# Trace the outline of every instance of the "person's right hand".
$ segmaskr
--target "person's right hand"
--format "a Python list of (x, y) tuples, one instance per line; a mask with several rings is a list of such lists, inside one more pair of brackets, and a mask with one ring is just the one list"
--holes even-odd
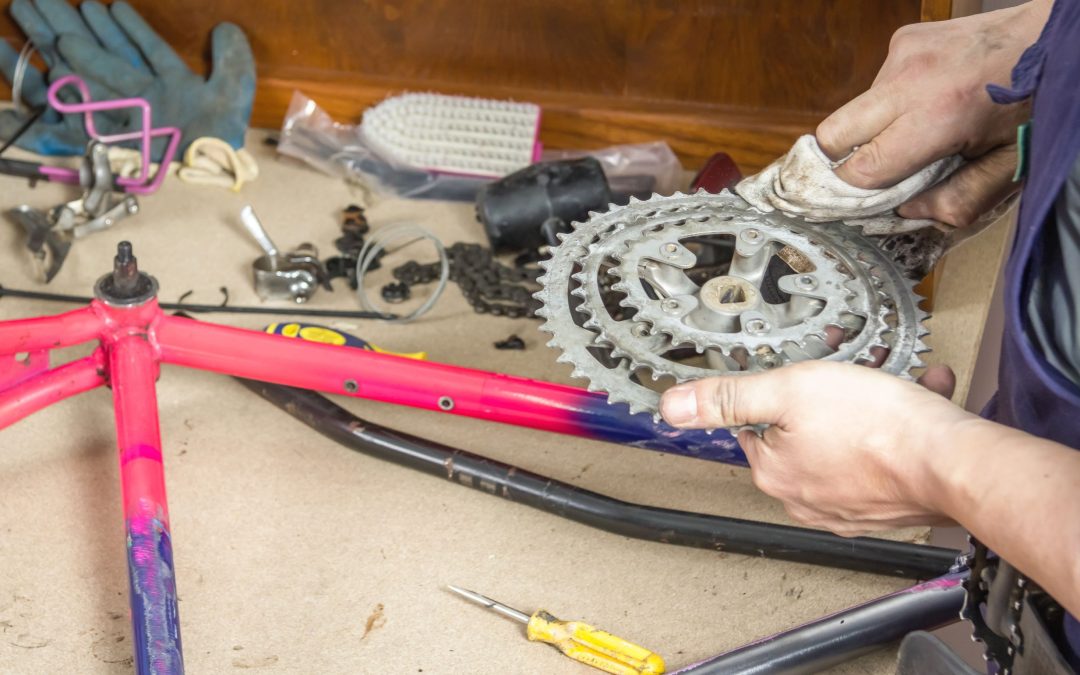
[(821, 149), (836, 162), (856, 150), (835, 172), (852, 186), (870, 189), (891, 186), (940, 158), (959, 153), (971, 161), (947, 179), (898, 208), (899, 214), (907, 218), (931, 218), (957, 227), (966, 226), (1014, 192), (1020, 186), (1012, 181), (1016, 166), (1015, 138), (1017, 126), (1027, 120), (1030, 111), (1026, 103), (1004, 105), (994, 104), (986, 90), (987, 83), (1009, 86), (1013, 67), (1025, 49), (1036, 40), (1052, 6), (1052, 0), (1033, 0), (1021, 6), (954, 20), (905, 26), (894, 34), (886, 60), (870, 89), (832, 114), (819, 125), (816, 134)]
[(753, 482), (764, 492), (782, 501), (789, 514), (798, 522), (850, 536), (883, 529), (946, 522), (950, 517), (940, 504), (934, 467), (940, 462), (938, 438), (948, 438), (957, 427), (975, 417), (947, 400), (955, 380), (949, 369), (939, 366), (928, 369), (923, 387), (881, 371), (852, 364), (820, 360), (802, 362), (759, 373), (709, 378), (672, 387), (663, 394), (661, 412), (667, 422), (683, 430), (769, 425), (760, 436), (749, 428), (739, 432), (738, 440), (750, 465)]

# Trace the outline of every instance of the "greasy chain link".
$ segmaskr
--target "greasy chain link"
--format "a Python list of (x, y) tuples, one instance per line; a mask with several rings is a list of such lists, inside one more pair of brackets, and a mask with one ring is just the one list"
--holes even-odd
[(1009, 624), (1018, 628), (1011, 634), (1015, 641), (1005, 638), (992, 630), (986, 622), (982, 609), (988, 598), (991, 580), (987, 577), (993, 567), (987, 547), (969, 535), (973, 550), (969, 558), (969, 577), (964, 581), (965, 597), (961, 612), (961, 618), (972, 623), (972, 638), (984, 645), (984, 660), (995, 662), (1000, 669), (1000, 675), (1011, 675), (1014, 652), (1022, 646), (1022, 640), (1018, 629), (1022, 608), (1022, 599), (1009, 607)]
[(1000, 573), (1000, 560), (983, 544), (969, 534), (968, 539), (972, 546), (972, 553), (968, 556), (970, 575), (964, 582), (965, 597), (960, 617), (972, 623), (972, 639), (984, 645), (983, 659), (998, 665), (998, 675), (1013, 675), (1016, 656), (1023, 653), (1024, 638), (1020, 625), (1026, 601), (1050, 627), (1058, 624), (1063, 618), (1064, 608), (1039, 586), (1017, 570), (1008, 590), (1008, 605), (1004, 618), (1006, 635), (1002, 635), (989, 625), (982, 611), (989, 599), (991, 587), (996, 573)]
[[(497, 261), (490, 250), (479, 244), (459, 242), (446, 248), (449, 264), (449, 279), (458, 284), (465, 298), (476, 312), (515, 318), (525, 317), (534, 318), (541, 303), (532, 296), (538, 288), (536, 281), (541, 272), (538, 268), (527, 266), (510, 266)], [(439, 278), (441, 264), (410, 261), (395, 268), (392, 272), (395, 279), (409, 287), (431, 283)]]
[[(728, 191), (635, 200), (591, 217), (563, 236), (542, 267), (539, 315), (546, 319), (542, 329), (553, 336), (548, 344), (561, 350), (559, 360), (574, 365), (573, 376), (589, 380), (589, 390), (606, 392), (610, 402), (628, 403), (631, 412), (657, 412), (659, 393), (642, 383), (646, 377), (680, 382), (718, 374), (737, 374), (773, 368), (790, 362), (817, 359), (869, 363), (880, 357), (882, 369), (910, 379), (912, 369), (923, 365), (917, 355), (928, 350), (921, 338), (927, 334), (913, 285), (880, 249), (846, 225), (813, 224), (776, 213), (760, 213)], [(711, 259), (709, 252), (727, 246), (730, 260)], [(695, 356), (704, 357), (704, 365), (692, 362)]]

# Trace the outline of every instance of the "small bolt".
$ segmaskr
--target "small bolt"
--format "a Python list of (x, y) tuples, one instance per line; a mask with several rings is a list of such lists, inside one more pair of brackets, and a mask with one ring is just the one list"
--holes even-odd
[(743, 231), (740, 235), (743, 240), (748, 243), (757, 243), (762, 237), (760, 230), (750, 228)]
[(670, 258), (677, 257), (679, 252), (679, 248), (677, 244), (673, 243), (668, 243), (663, 246), (663, 251), (665, 256)]
[(760, 355), (756, 358), (759, 364), (763, 369), (772, 369), (781, 365), (781, 362), (778, 356), (774, 354), (769, 354), (765, 355)]
[(815, 277), (811, 275), (802, 275), (796, 279), (796, 284), (800, 289), (807, 290), (814, 290), (819, 285)]
[(746, 322), (745, 328), (746, 332), (757, 335), (770, 331), (770, 326), (765, 320), (759, 319), (752, 319)]
[(349, 379), (344, 382), (344, 390), (348, 393), (356, 393), (358, 390), (358, 384), (355, 380)]
[(641, 338), (649, 336), (649, 328), (647, 324), (643, 323), (636, 323), (631, 329), (631, 334), (635, 336)]
[(117, 247), (117, 253), (114, 259), (113, 284), (114, 290), (123, 297), (128, 297), (135, 292), (139, 278), (139, 273), (136, 259), (134, 255), (131, 243), (127, 241), (121, 241)]
[(454, 407), (454, 403), (453, 399), (447, 396), (443, 396), (438, 399), (437, 404), (440, 409), (444, 411), (451, 411)]
[(676, 300), (672, 298), (665, 298), (661, 303), (661, 309), (666, 312), (671, 313), (677, 312), (680, 308), (680, 303)]

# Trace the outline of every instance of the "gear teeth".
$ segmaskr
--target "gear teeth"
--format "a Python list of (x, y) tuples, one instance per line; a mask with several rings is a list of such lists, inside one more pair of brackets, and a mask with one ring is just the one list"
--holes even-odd
[[(573, 223), (573, 230), (558, 237), (560, 245), (551, 248), (551, 258), (541, 261), (540, 291), (533, 295), (543, 305), (536, 315), (545, 320), (540, 330), (553, 335), (548, 345), (560, 350), (559, 362), (572, 364), (574, 378), (586, 378), (588, 391), (606, 391), (610, 403), (626, 404), (631, 414), (650, 413), (657, 420), (658, 395), (631, 378), (635, 372), (644, 382), (646, 370), (651, 379), (668, 378), (681, 383), (709, 371), (664, 360), (662, 354), (671, 348), (692, 346), (699, 355), (713, 349), (727, 360), (736, 347), (753, 352), (764, 345), (773, 348), (784, 362), (829, 356), (822, 327), (843, 324), (839, 318), (846, 313), (861, 317), (863, 327), (841, 346), (841, 358), (870, 360), (873, 349), (892, 344), (887, 370), (904, 375), (923, 364), (915, 354), (927, 348), (921, 339), (930, 332), (921, 324), (928, 316), (917, 307), (919, 298), (909, 291), (915, 285), (904, 279), (884, 255), (852, 228), (808, 224), (800, 218), (781, 217), (780, 213), (760, 214), (727, 189), (715, 196), (699, 188), (692, 196), (681, 192), (669, 197), (632, 198), (627, 205), (611, 205), (606, 213), (591, 212), (587, 221)], [(721, 334), (691, 327), (682, 330), (677, 316), (659, 312), (659, 303), (639, 290), (635, 246), (644, 241), (665, 242), (688, 236), (707, 236), (718, 216), (732, 214), (737, 224), (761, 223), (762, 228), (787, 228), (797, 249), (804, 240), (816, 253), (807, 252), (820, 277), (833, 280), (818, 319), (804, 318), (802, 322), (765, 336)], [(618, 293), (618, 305), (636, 311), (633, 320), (615, 319), (603, 305), (608, 299), (599, 295), (605, 284)], [(630, 321), (651, 326), (652, 338), (629, 332)], [(598, 348), (617, 362), (613, 368), (597, 362)]]
[(629, 403), (629, 412), (632, 414), (637, 414), (653, 412), (647, 408), (639, 404), (633, 403)]
[(556, 232), (555, 235), (560, 243), (565, 241), (570, 235), (569, 233), (560, 232)]

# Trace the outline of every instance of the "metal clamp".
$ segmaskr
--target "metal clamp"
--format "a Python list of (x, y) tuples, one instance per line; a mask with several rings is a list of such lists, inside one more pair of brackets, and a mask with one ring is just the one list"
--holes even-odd
[(51, 281), (59, 271), (75, 240), (92, 233), (107, 229), (120, 220), (137, 213), (139, 209), (137, 199), (132, 195), (118, 192), (109, 162), (107, 145), (93, 139), (88, 145), (87, 152), (79, 171), (79, 181), (84, 190), (81, 198), (56, 206), (46, 212), (24, 204), (11, 209), (8, 213), (27, 233), (27, 248), (31, 253), (37, 275), (45, 284)]
[(304, 243), (292, 251), (282, 253), (273, 242), (250, 205), (241, 210), (241, 220), (245, 228), (266, 253), (253, 262), (253, 274), (255, 289), (261, 299), (289, 299), (297, 303), (306, 302), (320, 286), (330, 290), (329, 275), (324, 265), (318, 258), (318, 251), (312, 244)]

